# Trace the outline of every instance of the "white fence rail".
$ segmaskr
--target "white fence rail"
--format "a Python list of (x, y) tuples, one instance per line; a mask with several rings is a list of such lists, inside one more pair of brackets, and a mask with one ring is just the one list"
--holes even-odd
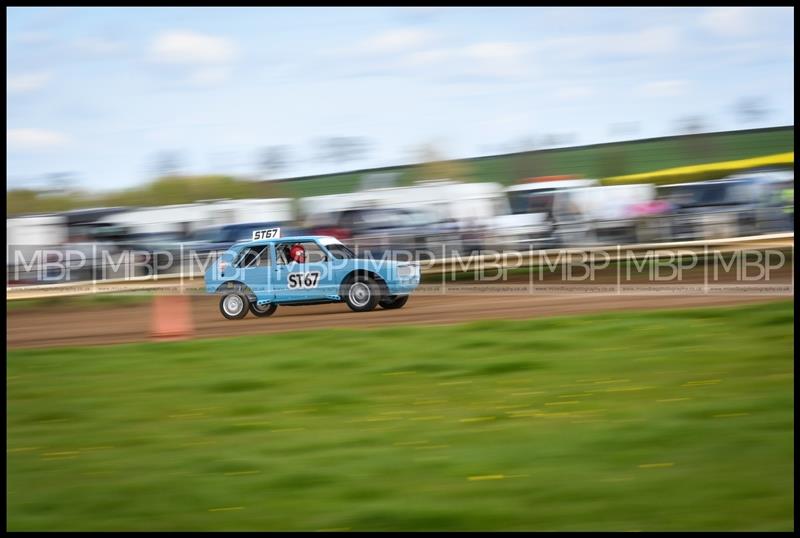
[[(722, 239), (627, 245), (614, 245), (599, 247), (538, 250), (532, 249), (478, 256), (451, 257), (420, 262), (422, 274), (440, 274), (449, 272), (470, 271), (476, 267), (497, 268), (535, 267), (544, 264), (562, 263), (576, 255), (591, 257), (598, 253), (604, 253), (603, 261), (634, 260), (651, 257), (697, 255), (731, 252), (748, 249), (761, 249), (772, 248), (793, 250), (794, 232)], [(36, 285), (7, 286), (7, 300), (62, 297), (103, 293), (154, 290), (169, 288), (199, 288), (202, 284), (203, 274), (175, 274), (135, 277), (119, 279)], [(513, 255), (514, 265), (509, 261)]]

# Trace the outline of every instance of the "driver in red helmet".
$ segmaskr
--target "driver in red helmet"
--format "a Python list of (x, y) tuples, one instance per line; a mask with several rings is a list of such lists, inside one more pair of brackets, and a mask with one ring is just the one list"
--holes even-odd
[(305, 263), (305, 250), (303, 246), (299, 244), (296, 244), (291, 247), (289, 254), (291, 255), (289, 257), (291, 261), (298, 263)]

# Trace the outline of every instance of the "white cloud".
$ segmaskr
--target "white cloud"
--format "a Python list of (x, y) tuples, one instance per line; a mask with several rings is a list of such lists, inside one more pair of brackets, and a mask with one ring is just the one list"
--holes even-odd
[(123, 51), (124, 47), (122, 42), (112, 39), (101, 37), (83, 37), (78, 39), (74, 42), (74, 46), (77, 52), (94, 55), (112, 55)]
[(230, 75), (230, 69), (225, 66), (212, 66), (210, 67), (205, 67), (192, 71), (188, 79), (188, 82), (194, 85), (201, 86), (211, 86), (222, 83), (228, 79)]
[(51, 34), (44, 32), (22, 32), (24, 33), (17, 34), (14, 40), (20, 44), (27, 46), (35, 46), (45, 44), (51, 40)]
[[(585, 69), (584, 62), (595, 62), (605, 56), (633, 59), (673, 53), (679, 49), (682, 43), (680, 29), (669, 26), (657, 26), (634, 31), (589, 35), (574, 35), (565, 37), (526, 42), (491, 41), (479, 42), (457, 47), (416, 47), (387, 57), (381, 65), (384, 70), (398, 69), (418, 71), (423, 70), (434, 77), (484, 77), (498, 79), (522, 79), (544, 70), (544, 65), (549, 64), (553, 70), (560, 67)], [(557, 92), (556, 96), (563, 100), (573, 100), (591, 95), (592, 91), (586, 88), (568, 88)]]
[(524, 47), (513, 43), (505, 42), (482, 42), (466, 47), (464, 50), (467, 55), (477, 59), (489, 61), (517, 61), (524, 51)]
[(524, 57), (527, 51), (526, 47), (519, 44), (507, 42), (482, 42), (464, 48), (463, 53), (466, 57), (471, 72), (481, 75), (504, 77), (512, 77), (521, 75), (525, 72), (527, 67)]
[(231, 73), (231, 65), (238, 53), (237, 46), (230, 40), (215, 36), (186, 31), (170, 31), (159, 35), (152, 41), (150, 49), (151, 57), (154, 62), (169, 65), (176, 69), (186, 83), (196, 86), (211, 86), (223, 83), (228, 79)]
[(712, 8), (700, 18), (700, 22), (703, 27), (720, 36), (727, 37), (738, 37), (752, 34), (755, 28), (754, 20), (755, 10), (743, 8)]
[(684, 80), (665, 80), (661, 81), (656, 81), (640, 85), (637, 89), (640, 94), (650, 97), (670, 97), (679, 96), (685, 94), (689, 86), (689, 82)]
[(623, 32), (578, 36), (571, 36), (546, 40), (536, 44), (536, 48), (546, 55), (551, 57), (586, 58), (611, 55), (618, 56), (640, 57), (674, 52), (680, 47), (681, 41), (680, 31), (676, 28), (668, 26), (647, 28), (630, 32)]
[(556, 96), (559, 100), (566, 101), (573, 101), (592, 96), (595, 92), (591, 89), (586, 87), (565, 87), (563, 88), (559, 88), (556, 92)]
[(13, 94), (18, 94), (27, 93), (41, 89), (48, 84), (52, 77), (50, 73), (44, 72), (32, 72), (30, 73), (24, 73), (8, 76), (7, 83), (7, 92)]
[(426, 50), (412, 52), (404, 56), (401, 60), (401, 64), (410, 67), (435, 65), (446, 61), (454, 56), (454, 51), (450, 49), (432, 49)]
[[(679, 26), (659, 25), (634, 30), (596, 34), (570, 35), (564, 37), (517, 42), (503, 41), (483, 41), (454, 46), (442, 42), (443, 37), (424, 30), (401, 28), (383, 33), (349, 47), (328, 51), (348, 59), (344, 69), (358, 73), (367, 72), (404, 75), (409, 74), (449, 79), (478, 77), (519, 80), (544, 71), (548, 64), (553, 71), (562, 68), (582, 71), (596, 69), (600, 62), (610, 58), (619, 60), (648, 59), (654, 56), (674, 54), (682, 49), (684, 41)], [(572, 99), (582, 97), (586, 90), (582, 90), (576, 94), (564, 93), (559, 98)]]
[(529, 72), (530, 64), (526, 59), (529, 51), (527, 45), (509, 42), (478, 42), (463, 47), (443, 48), (414, 51), (401, 56), (397, 62), (398, 67), (410, 69), (426, 69), (431, 73), (437, 76), (475, 76), (501, 78), (516, 77)]
[(429, 31), (413, 28), (396, 28), (371, 37), (362, 42), (359, 48), (366, 52), (388, 53), (405, 51), (417, 48), (425, 44), (430, 42), (433, 37)]
[(17, 128), (13, 129), (7, 129), (7, 148), (15, 150), (38, 150), (55, 148), (67, 144), (69, 140), (66, 136), (59, 132), (50, 130), (33, 128)]
[(616, 47), (615, 52), (625, 53), (635, 51), (641, 54), (661, 54), (674, 52), (679, 46), (681, 42), (680, 33), (677, 28), (669, 27), (656, 27), (642, 30), (642, 31), (622, 35), (613, 43)]
[(170, 31), (157, 36), (151, 45), (151, 54), (155, 62), (189, 65), (197, 65), (218, 64), (231, 62), (236, 57), (237, 49), (232, 41), (219, 37), (186, 31)]

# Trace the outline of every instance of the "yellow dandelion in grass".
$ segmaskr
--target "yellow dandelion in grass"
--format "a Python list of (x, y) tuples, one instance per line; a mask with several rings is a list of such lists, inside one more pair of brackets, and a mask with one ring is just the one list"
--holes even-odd
[(247, 471), (225, 472), (224, 475), (231, 476), (247, 475), (258, 474), (262, 472), (258, 470), (250, 470), (248, 471)]
[(204, 440), (206, 441), (201, 441), (185, 443), (181, 445), (182, 447), (199, 446), (211, 445), (216, 444), (216, 441), (210, 440)]
[(690, 387), (710, 385), (721, 383), (721, 379), (711, 379), (709, 380), (690, 381), (680, 386), (686, 387)]
[(395, 446), (410, 446), (424, 444), (426, 444), (430, 441), (423, 440), (421, 441), (414, 441), (396, 442), (392, 444)]
[(419, 400), (421, 401), (417, 401), (413, 402), (413, 405), (429, 405), (445, 403), (448, 401), (446, 400)]
[(470, 481), (497, 480), (501, 480), (506, 478), (505, 475), (498, 474), (496, 475), (485, 475), (471, 476), (467, 478)]
[(413, 462), (418, 463), (437, 462), (449, 460), (451, 456), (445, 455), (438, 455), (436, 456), (432, 456), (416, 458), (411, 459)]
[(515, 478), (527, 477), (529, 475), (525, 474), (506, 475), (504, 474), (496, 474), (492, 475), (485, 475), (469, 476), (466, 480), (473, 481), (499, 480)]
[(260, 426), (264, 426), (272, 424), (270, 421), (262, 421), (260, 422), (256, 422), (238, 423), (234, 424), (234, 426), (239, 427), (247, 427)]
[(608, 384), (619, 383), (630, 382), (630, 380), (628, 379), (610, 379), (612, 380), (598, 381), (593, 382), (593, 384)]
[(602, 478), (598, 480), (601, 482), (612, 482), (610, 483), (619, 482), (624, 482), (634, 480), (634, 476), (613, 476), (615, 477)]
[(487, 421), (491, 421), (496, 419), (496, 417), (494, 416), (486, 416), (484, 417), (476, 417), (460, 419), (459, 422), (466, 423), (470, 423)]
[(303, 408), (305, 409), (301, 409), (287, 410), (281, 411), (281, 414), (291, 414), (306, 413), (310, 413), (316, 411), (316, 409), (314, 408)]
[(542, 416), (541, 410), (537, 409), (527, 409), (529, 410), (524, 410), (507, 412), (507, 414), (513, 418)]
[(206, 415), (203, 413), (186, 413), (184, 414), (177, 414), (169, 415), (169, 418), (174, 418), (178, 419), (187, 418), (192, 418), (204, 416)]

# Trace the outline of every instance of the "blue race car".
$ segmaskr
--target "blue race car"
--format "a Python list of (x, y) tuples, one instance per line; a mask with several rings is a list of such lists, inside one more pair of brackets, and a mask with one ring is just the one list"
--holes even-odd
[(280, 228), (253, 231), (253, 240), (232, 245), (205, 273), (205, 286), (207, 292), (221, 295), (220, 310), (226, 319), (243, 319), (249, 310), (256, 317), (265, 317), (274, 313), (278, 305), (302, 305), (345, 302), (352, 311), (361, 312), (373, 310), (378, 305), (386, 309), (396, 309), (405, 305), (411, 292), (420, 284), (420, 273), (418, 265), (390, 260), (359, 258), (336, 238), (323, 236), (305, 236), (280, 238)]

